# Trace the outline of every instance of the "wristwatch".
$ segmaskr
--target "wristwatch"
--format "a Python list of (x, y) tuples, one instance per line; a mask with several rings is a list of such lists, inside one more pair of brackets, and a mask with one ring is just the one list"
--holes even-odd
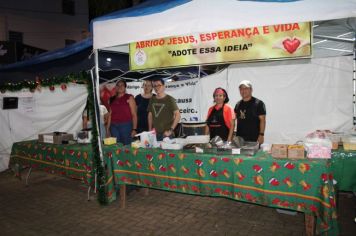
[(259, 133), (260, 136), (264, 136), (264, 133)]

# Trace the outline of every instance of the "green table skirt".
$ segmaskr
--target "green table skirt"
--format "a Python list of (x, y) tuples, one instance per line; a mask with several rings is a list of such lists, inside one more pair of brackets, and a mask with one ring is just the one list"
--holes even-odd
[(354, 151), (346, 151), (342, 149), (340, 149), (332, 152), (331, 167), (334, 177), (337, 182), (337, 189), (340, 191), (351, 191), (356, 192), (356, 152)]
[(92, 156), (92, 149), (91, 145), (73, 144), (75, 145), (60, 145), (44, 143), (40, 143), (36, 140), (29, 141), (13, 143), (10, 160), (10, 165), (15, 165), (17, 164), (21, 167), (30, 167), (40, 169), (45, 171), (51, 173), (67, 176), (71, 178), (82, 180), (87, 185), (91, 185), (94, 181), (94, 174)]
[(283, 208), (315, 215), (317, 219), (317, 233), (326, 232), (330, 235), (338, 235), (338, 229), (335, 198), (335, 192), (330, 160), (321, 159), (317, 160), (282, 160), (274, 159), (268, 154), (261, 152), (252, 157), (240, 155), (225, 155), (219, 156), (212, 154), (198, 154), (181, 151), (172, 151), (156, 149), (133, 149), (116, 145), (105, 147), (104, 157), (107, 168), (107, 195), (110, 201), (117, 199), (115, 185), (128, 184), (183, 193), (228, 198), (234, 200), (252, 203), (277, 208)]

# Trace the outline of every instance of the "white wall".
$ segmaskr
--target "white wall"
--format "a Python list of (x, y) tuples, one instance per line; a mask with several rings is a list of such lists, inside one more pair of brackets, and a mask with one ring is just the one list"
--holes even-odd
[(318, 129), (328, 129), (334, 131), (344, 131), (351, 130), (353, 126), (352, 122), (353, 116), (353, 83), (352, 81), (353, 61), (351, 56), (347, 57), (333, 57), (317, 59), (273, 62), (265, 63), (236, 64), (229, 67), (228, 76), (228, 93), (230, 97), (230, 104), (234, 106), (240, 98), (238, 87), (240, 81), (246, 79), (252, 81), (253, 87), (253, 95), (265, 102), (267, 110), (267, 125), (265, 135), (265, 141), (269, 143), (293, 143), (304, 138), (309, 133)]
[[(70, 15), (62, 14), (62, 0), (30, 0), (13, 0), (11, 1), (0, 1), (0, 19), (6, 19), (0, 25), (0, 36), (7, 35), (9, 30), (14, 31), (23, 32), (24, 38), (23, 43), (48, 50), (52, 50), (64, 47), (65, 45), (65, 39), (69, 39), (79, 41), (83, 39), (82, 30), (88, 30), (88, 4), (86, 0), (75, 0), (75, 8), (76, 14), (72, 16)], [(0, 40), (7, 40), (7, 38), (0, 38)]]
[[(9, 156), (13, 142), (17, 142), (26, 140), (37, 139), (38, 134), (57, 131), (73, 133), (82, 129), (82, 115), (86, 102), (88, 93), (86, 85), (68, 84), (66, 91), (63, 91), (60, 86), (56, 86), (54, 91), (50, 91), (48, 88), (44, 88), (40, 91), (34, 93), (26, 92), (14, 92), (0, 93), (0, 128), (1, 132), (0, 139), (0, 171), (6, 170), (8, 166)], [(19, 104), (18, 109), (4, 110), (2, 108), (3, 97), (14, 96), (19, 97)]]

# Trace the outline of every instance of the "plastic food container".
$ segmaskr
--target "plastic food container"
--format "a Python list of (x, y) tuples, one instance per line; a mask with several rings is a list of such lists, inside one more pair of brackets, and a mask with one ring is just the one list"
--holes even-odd
[(323, 146), (317, 145), (312, 145), (308, 147), (307, 153), (307, 157), (309, 158), (313, 158), (330, 159), (331, 157), (331, 149), (332, 148)]
[(108, 137), (110, 138), (105, 138), (104, 140), (104, 144), (107, 145), (111, 145), (116, 144), (117, 140), (116, 137)]
[(134, 136), (139, 137), (140, 137), (141, 145), (141, 147), (146, 148), (159, 147), (156, 136), (156, 132), (154, 130), (152, 131), (145, 131)]
[(345, 150), (356, 150), (356, 136), (346, 136), (342, 138), (343, 144), (344, 151)]
[(203, 135), (205, 130), (206, 122), (182, 122), (181, 125), (182, 123), (183, 134), (188, 136), (191, 135)]
[(161, 148), (164, 149), (175, 150), (179, 150), (183, 149), (184, 145), (186, 144), (186, 140), (182, 138), (178, 138), (170, 140), (170, 142), (166, 142), (162, 141), (161, 144)]
[(185, 145), (177, 143), (171, 143), (173, 144), (169, 143), (161, 142), (161, 147), (162, 149), (175, 150), (179, 150), (183, 149), (183, 146)]
[(244, 146), (241, 147), (240, 153), (242, 154), (251, 156), (256, 154), (259, 148), (259, 143), (257, 142), (246, 142), (245, 141)]
[(272, 145), (267, 143), (264, 143), (260, 145), (260, 147), (262, 151), (270, 153), (271, 151)]
[(141, 147), (141, 144), (139, 140), (137, 140), (133, 142), (132, 141), (131, 146), (132, 148), (136, 148), (136, 149)]

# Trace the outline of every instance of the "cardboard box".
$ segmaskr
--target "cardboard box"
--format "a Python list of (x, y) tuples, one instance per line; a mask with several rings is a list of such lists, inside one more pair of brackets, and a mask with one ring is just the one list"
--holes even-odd
[(273, 144), (272, 146), (271, 153), (272, 157), (277, 158), (287, 158), (287, 145), (285, 144)]
[(355, 151), (356, 149), (356, 137), (352, 136), (345, 136), (342, 138), (343, 146), (344, 150), (350, 150)]
[(288, 148), (288, 158), (293, 159), (304, 159), (305, 155), (305, 150), (303, 145), (289, 145)]
[(342, 135), (341, 137), (341, 134), (333, 133), (332, 134), (328, 136), (332, 142), (332, 148), (333, 150), (337, 150), (339, 148), (339, 144), (340, 145), (342, 140), (341, 139)]
[(337, 150), (339, 147), (339, 142), (334, 142), (333, 140), (332, 145), (332, 150)]
[(54, 133), (39, 134), (38, 138), (38, 142), (46, 143), (59, 144), (66, 144), (71, 140), (73, 140), (73, 134), (71, 134), (60, 132), (52, 132)]

